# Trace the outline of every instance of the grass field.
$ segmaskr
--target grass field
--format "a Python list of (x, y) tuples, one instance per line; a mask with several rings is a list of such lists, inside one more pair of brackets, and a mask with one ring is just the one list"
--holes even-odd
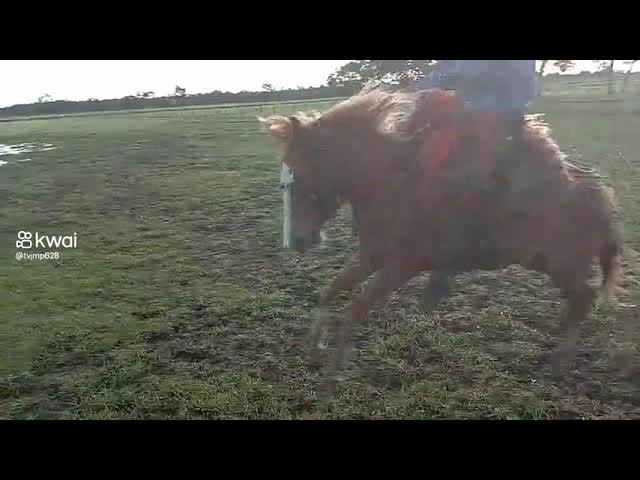
[[(362, 418), (640, 418), (640, 371), (637, 309), (628, 306), (612, 311), (596, 310), (587, 325), (578, 361), (563, 380), (552, 380), (547, 361), (557, 335), (558, 294), (544, 277), (513, 268), (505, 272), (460, 277), (455, 296), (436, 313), (426, 316), (417, 309), (417, 292), (424, 279), (418, 279), (373, 312), (369, 324), (360, 329), (350, 371), (335, 401), (325, 408), (315, 402), (318, 373), (308, 368), (304, 341), (317, 295), (355, 250), (347, 211), (331, 222), (328, 243), (303, 257), (280, 250), (281, 204), (277, 145), (258, 131), (255, 105), (235, 108), (156, 111), (0, 123), (0, 144), (13, 145), (34, 141), (59, 148), (0, 157), (0, 231), (0, 418), (60, 419), (165, 418)], [(597, 167), (621, 196), (620, 218), (629, 248), (640, 249), (640, 111), (623, 102), (545, 102), (535, 108), (545, 112), (563, 148), (574, 158)], [(59, 249), (59, 260), (15, 260), (17, 233), (22, 230), (48, 235), (78, 235), (76, 249)], [(633, 272), (629, 271), (628, 292), (620, 299), (629, 305), (639, 301)], [(300, 110), (300, 105), (272, 107), (279, 112)]]

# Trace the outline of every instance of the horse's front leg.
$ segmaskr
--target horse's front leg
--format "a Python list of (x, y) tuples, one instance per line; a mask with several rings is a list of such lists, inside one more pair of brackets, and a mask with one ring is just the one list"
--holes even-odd
[(432, 271), (426, 285), (424, 286), (420, 296), (419, 305), (423, 313), (430, 313), (443, 301), (451, 297), (453, 293), (453, 286), (454, 278), (453, 274), (440, 271)]
[(333, 303), (340, 293), (353, 289), (357, 285), (366, 279), (374, 271), (370, 263), (360, 260), (356, 263), (351, 265), (341, 272), (328, 287), (324, 290), (320, 296), (320, 305), (315, 314), (316, 317), (311, 329), (310, 339), (311, 347), (311, 360), (312, 364), (319, 364), (320, 360), (320, 352), (322, 348), (322, 340), (326, 332), (328, 323), (330, 316), (329, 306)]
[(366, 319), (370, 309), (376, 301), (384, 298), (389, 294), (402, 286), (422, 270), (419, 262), (406, 258), (398, 258), (386, 264), (377, 274), (371, 285), (367, 286), (364, 291), (352, 302), (351, 315), (344, 318), (337, 335), (336, 349), (329, 368), (327, 382), (324, 388), (328, 394), (332, 394), (335, 389), (338, 374), (343, 369), (348, 351), (350, 347), (353, 325), (361, 323)]

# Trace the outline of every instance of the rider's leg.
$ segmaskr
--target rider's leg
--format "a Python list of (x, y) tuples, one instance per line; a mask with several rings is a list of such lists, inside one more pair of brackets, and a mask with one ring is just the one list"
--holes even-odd
[[(464, 167), (468, 172), (467, 192), (471, 201), (462, 203), (456, 215), (452, 208), (449, 225), (449, 236), (451, 251), (462, 255), (477, 252), (478, 242), (487, 244), (487, 253), (500, 254), (501, 248), (498, 221), (500, 214), (491, 219), (486, 215), (486, 206), (493, 212), (500, 211), (500, 193), (509, 190), (512, 168), (516, 168), (520, 148), (524, 113), (530, 100), (535, 96), (532, 88), (535, 84), (535, 61), (530, 61), (532, 69), (527, 74), (534, 77), (532, 81), (525, 76), (508, 76), (482, 80), (478, 75), (466, 75), (462, 72), (456, 85), (462, 88), (462, 95), (470, 111), (470, 140), (474, 147), (470, 148), (470, 155), (462, 153), (471, 162)], [(451, 294), (450, 283), (445, 287), (442, 276), (431, 277), (423, 292), (422, 305), (436, 304)], [(480, 210), (473, 209), (480, 202)], [(506, 147), (500, 152), (500, 146)]]

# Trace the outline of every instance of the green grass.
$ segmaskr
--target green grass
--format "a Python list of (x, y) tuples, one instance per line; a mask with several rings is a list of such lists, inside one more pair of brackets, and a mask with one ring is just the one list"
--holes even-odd
[[(326, 408), (316, 403), (318, 373), (308, 368), (304, 341), (319, 289), (327, 284), (355, 251), (347, 211), (331, 222), (329, 243), (302, 257), (280, 250), (281, 211), (278, 146), (259, 132), (255, 117), (260, 107), (173, 110), (0, 123), (0, 143), (44, 142), (61, 147), (55, 150), (25, 154), (31, 161), (18, 164), (12, 156), (0, 170), (0, 418), (545, 418), (635, 418), (639, 416), (635, 310), (597, 311), (587, 325), (579, 361), (563, 381), (551, 380), (547, 359), (555, 339), (559, 297), (546, 278), (518, 270), (461, 278), (453, 299), (434, 315), (421, 315), (415, 303), (421, 280), (417, 280), (372, 313), (370, 323), (359, 330), (352, 366), (336, 400)], [(620, 216), (629, 246), (640, 250), (640, 203), (636, 194), (640, 181), (640, 116), (616, 104), (554, 102), (547, 99), (535, 108), (545, 111), (563, 148), (584, 162), (595, 164), (619, 191), (622, 201)], [(15, 240), (20, 229), (52, 235), (78, 234), (78, 249), (61, 251), (60, 261), (16, 261)], [(272, 107), (280, 113), (300, 110), (299, 104)], [(636, 301), (633, 287), (624, 301)]]

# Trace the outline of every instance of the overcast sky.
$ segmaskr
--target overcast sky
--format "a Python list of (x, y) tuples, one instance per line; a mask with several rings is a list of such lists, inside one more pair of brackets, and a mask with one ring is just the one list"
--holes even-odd
[[(215, 90), (229, 91), (260, 90), (265, 83), (270, 83), (277, 87), (318, 86), (323, 84), (329, 75), (349, 60), (204, 60), (200, 61), (188, 60), (115, 60), (111, 61), (103, 60), (22, 60), (0, 60), (0, 107), (23, 103), (31, 103), (44, 94), (50, 94), (54, 99), (85, 100), (89, 98), (119, 98), (142, 91), (153, 91), (157, 95), (165, 95), (173, 92), (176, 85), (186, 88), (188, 93), (203, 93)], [(578, 61), (576, 71), (592, 69), (592, 61)]]

